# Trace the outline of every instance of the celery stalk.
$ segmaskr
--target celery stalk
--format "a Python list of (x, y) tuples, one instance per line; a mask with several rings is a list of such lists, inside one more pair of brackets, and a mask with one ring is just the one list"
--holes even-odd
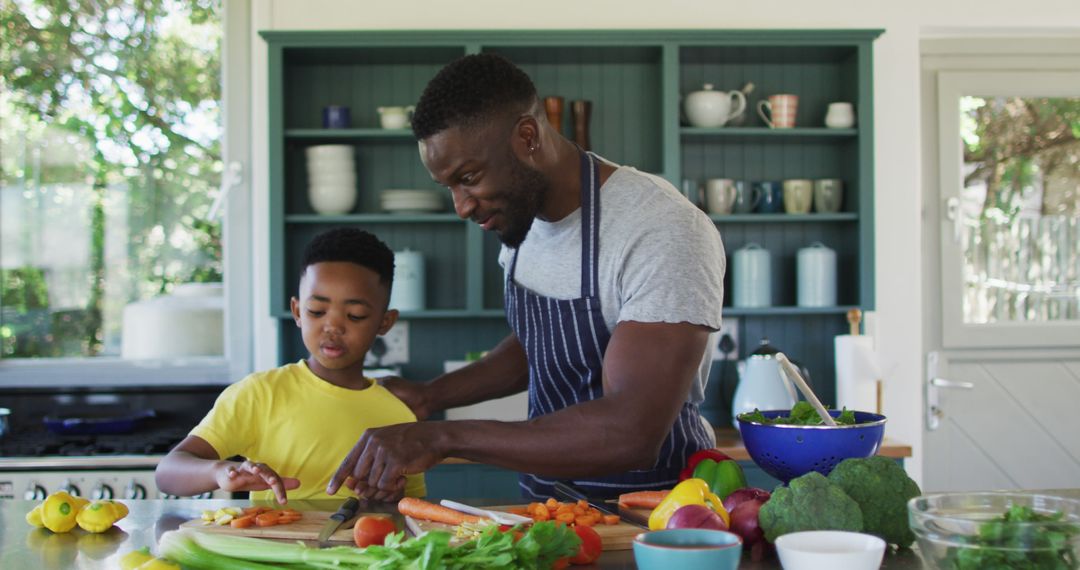
[(178, 563), (187, 568), (197, 569), (232, 570), (273, 570), (275, 567), (246, 560), (221, 555), (203, 548), (192, 539), (192, 533), (185, 531), (170, 531), (163, 534), (159, 542), (159, 552), (161, 556)]

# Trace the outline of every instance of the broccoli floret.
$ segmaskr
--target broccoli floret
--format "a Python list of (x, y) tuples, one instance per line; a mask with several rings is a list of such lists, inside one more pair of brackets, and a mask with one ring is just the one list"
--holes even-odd
[(819, 473), (813, 471), (789, 481), (788, 486), (776, 489), (769, 500), (759, 510), (759, 524), (769, 542), (773, 542), (781, 535), (793, 532), (813, 530), (841, 530), (859, 532), (863, 530), (863, 517), (858, 504), (838, 486)]
[(908, 523), (907, 501), (921, 494), (919, 487), (894, 460), (879, 456), (864, 458), (853, 458), (842, 461), (830, 472), (828, 479), (841, 487), (844, 492), (857, 502), (862, 512), (865, 532), (878, 536), (888, 543), (904, 548), (909, 547), (916, 539)]

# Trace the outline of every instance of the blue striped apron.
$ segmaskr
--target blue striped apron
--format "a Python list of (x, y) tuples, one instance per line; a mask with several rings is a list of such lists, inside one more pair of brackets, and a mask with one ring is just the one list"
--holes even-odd
[[(518, 285), (514, 280), (518, 251), (514, 251), (505, 286), (506, 315), (510, 325), (527, 354), (529, 366), (529, 418), (535, 417), (602, 396), (602, 362), (610, 335), (602, 314), (598, 290), (600, 191), (598, 158), (581, 151), (581, 217), (582, 229), (581, 298), (564, 300), (544, 297)], [(661, 449), (657, 463), (651, 468), (620, 473), (598, 478), (569, 481), (592, 498), (611, 498), (626, 492), (650, 489), (669, 488), (675, 484), (687, 457), (697, 450), (711, 446), (711, 441), (702, 424), (696, 404), (684, 403), (676, 420)], [(553, 496), (554, 480), (523, 472), (520, 476), (520, 485), (526, 499), (543, 500)]]

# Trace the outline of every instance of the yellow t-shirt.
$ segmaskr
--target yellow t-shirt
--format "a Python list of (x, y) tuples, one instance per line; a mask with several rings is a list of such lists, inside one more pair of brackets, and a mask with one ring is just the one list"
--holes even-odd
[[(190, 433), (207, 441), (224, 458), (239, 455), (252, 461), (265, 463), (283, 477), (294, 477), (300, 480), (300, 488), (288, 491), (289, 499), (328, 499), (325, 489), (330, 479), (367, 428), (417, 421), (416, 417), (406, 405), (383, 387), (369, 379), (370, 387), (360, 390), (350, 390), (332, 384), (318, 377), (301, 361), (270, 370), (254, 373), (223, 390), (209, 413)], [(407, 475), (406, 496), (421, 497), (426, 494), (423, 474)], [(269, 500), (273, 498), (271, 490), (251, 492), (251, 499)]]

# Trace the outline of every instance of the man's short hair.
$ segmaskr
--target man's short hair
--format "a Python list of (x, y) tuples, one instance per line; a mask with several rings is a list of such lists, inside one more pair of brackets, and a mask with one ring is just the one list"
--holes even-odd
[(371, 233), (354, 227), (338, 227), (323, 232), (315, 236), (307, 246), (304, 252), (300, 269), (301, 277), (309, 266), (321, 262), (350, 262), (372, 270), (380, 276), (380, 282), (390, 289), (394, 274), (394, 255), (388, 246)]
[(537, 101), (537, 93), (534, 85), (528, 75), (504, 57), (495, 54), (485, 53), (464, 56), (448, 64), (429, 82), (416, 105), (412, 120), (412, 129), (417, 140), (422, 140), (451, 127), (470, 127), (482, 124), (487, 120), (509, 111), (523, 112)]

